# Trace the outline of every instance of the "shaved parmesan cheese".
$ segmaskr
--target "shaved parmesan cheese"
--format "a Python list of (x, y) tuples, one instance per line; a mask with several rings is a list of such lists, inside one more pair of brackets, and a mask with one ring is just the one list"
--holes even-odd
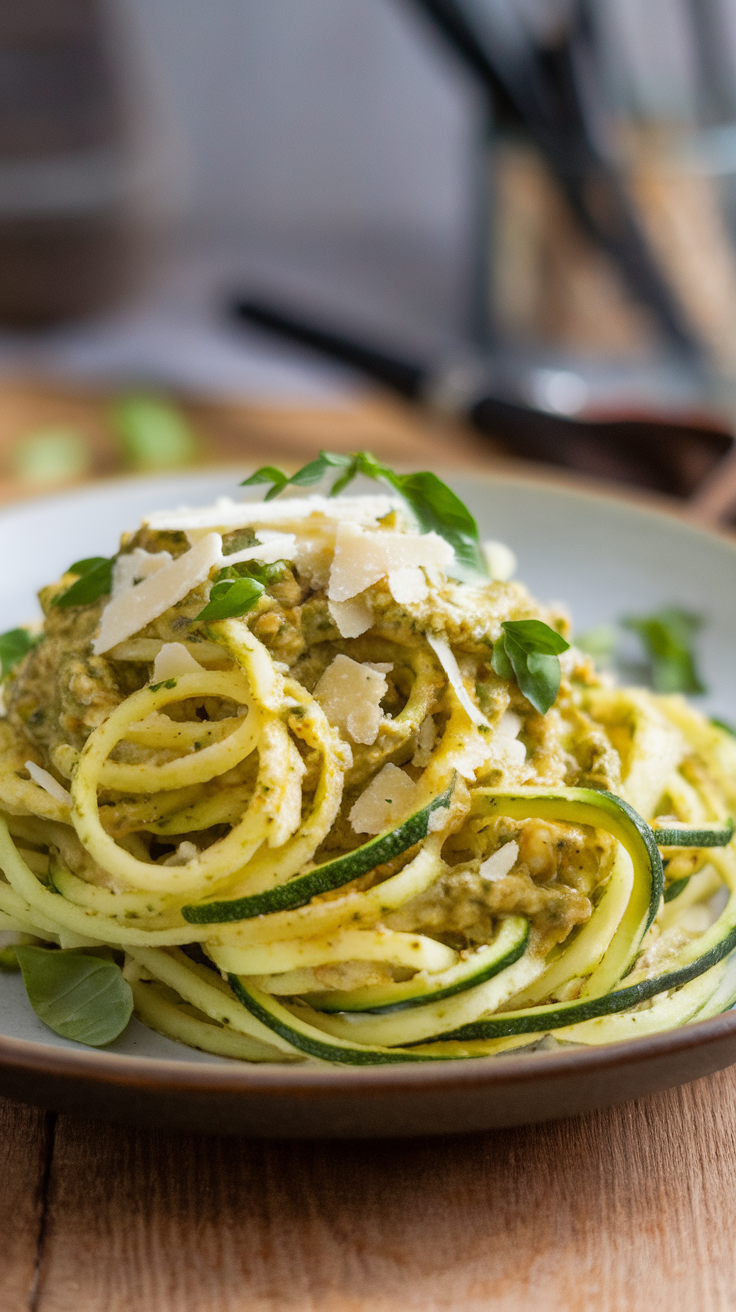
[(511, 841), (500, 848), (481, 864), (479, 874), (486, 880), (494, 881), (504, 878), (515, 865), (519, 855), (519, 844), (515, 841)]
[(400, 604), (405, 605), (422, 602), (427, 598), (429, 590), (426, 578), (421, 568), (417, 567), (404, 567), (389, 571), (388, 582), (389, 589), (395, 601)]
[(340, 602), (328, 601), (328, 610), (342, 637), (347, 638), (359, 637), (372, 626), (374, 617), (367, 600), (359, 596), (348, 601)]
[(490, 727), (487, 719), (473, 702), (464, 686), (459, 668), (455, 657), (445, 639), (427, 633), (427, 640), (437, 656), (459, 701), (474, 724)]
[(111, 597), (114, 598), (134, 584), (148, 577), (172, 561), (172, 555), (167, 551), (156, 553), (150, 553), (141, 548), (137, 548), (131, 552), (119, 556), (115, 562), (113, 569)]
[(379, 704), (389, 688), (384, 675), (367, 665), (361, 664), (344, 655), (337, 655), (316, 685), (313, 695), (322, 707), (330, 724), (349, 734), (354, 742), (370, 745), (376, 741), (383, 716)]
[(72, 806), (72, 798), (70, 793), (47, 771), (28, 759), (24, 764), (33, 781), (56, 800), (70, 807)]
[(503, 759), (508, 766), (517, 768), (525, 764), (526, 758), (526, 751), (524, 744), (514, 739), (501, 739), (501, 746), (502, 749), (501, 754)]
[(355, 833), (375, 834), (396, 826), (416, 809), (418, 787), (411, 778), (395, 765), (388, 763), (378, 774), (359, 797), (350, 812), (349, 819)]
[(189, 673), (196, 672), (202, 672), (203, 668), (190, 653), (183, 643), (165, 643), (155, 657), (151, 682), (157, 683)]
[(179, 844), (178, 849), (161, 863), (165, 866), (170, 867), (182, 866), (186, 865), (191, 861), (199, 857), (200, 851), (193, 842), (186, 840)]
[(365, 530), (357, 523), (341, 522), (338, 527), (327, 596), (333, 601), (347, 601), (392, 572), (396, 573), (424, 565), (446, 569), (454, 559), (453, 550), (447, 542), (434, 532), (423, 534)]
[(517, 568), (517, 560), (514, 552), (505, 544), (499, 541), (490, 540), (482, 542), (481, 547), (492, 580), (506, 582), (512, 578)]
[(501, 718), (495, 730), (492, 744), (493, 754), (508, 766), (518, 767), (524, 764), (526, 760), (526, 750), (523, 743), (518, 741), (518, 735), (522, 726), (521, 718), (513, 712), (507, 711)]
[(519, 715), (511, 711), (506, 711), (501, 717), (495, 731), (496, 737), (511, 739), (516, 739), (522, 727), (522, 721)]
[(371, 525), (402, 505), (398, 500), (385, 495), (331, 498), (315, 495), (303, 498), (286, 498), (282, 500), (237, 503), (228, 498), (220, 498), (213, 506), (197, 508), (182, 507), (177, 510), (163, 510), (152, 514), (144, 521), (154, 530), (195, 530), (199, 529), (228, 531), (244, 527), (296, 521), (314, 515), (319, 515), (333, 521), (351, 521), (358, 524)]
[(128, 589), (109, 601), (102, 613), (99, 633), (93, 643), (93, 654), (102, 654), (139, 631), (185, 597), (189, 592), (207, 579), (212, 568), (220, 563), (222, 543), (219, 533), (210, 533), (188, 551), (162, 568), (138, 585)]
[(469, 735), (464, 738), (459, 746), (449, 753), (446, 758), (447, 768), (456, 770), (464, 779), (474, 783), (477, 772), (493, 757), (493, 751), (490, 735), (482, 735), (476, 731), (472, 731)]

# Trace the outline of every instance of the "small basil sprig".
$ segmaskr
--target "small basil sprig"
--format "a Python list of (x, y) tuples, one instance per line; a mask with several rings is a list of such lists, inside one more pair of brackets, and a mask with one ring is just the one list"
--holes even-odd
[(705, 689), (697, 670), (693, 648), (693, 639), (703, 625), (703, 618), (674, 605), (644, 617), (626, 617), (621, 621), (622, 625), (636, 633), (642, 641), (651, 665), (651, 678), (654, 689), (661, 693), (703, 693)]
[(26, 945), (13, 948), (22, 972), (28, 996), (34, 1011), (47, 1026), (65, 1038), (96, 1047), (106, 1045), (116, 1038), (127, 1026), (133, 1010), (132, 990), (114, 961), (72, 950), (49, 949)]
[(17, 628), (0, 635), (0, 680), (4, 680), (12, 668), (20, 662), (26, 654), (42, 640), (42, 634), (32, 634), (27, 628)]
[(486, 581), (488, 577), (488, 568), (480, 546), (477, 524), (469, 511), (455, 494), (435, 475), (427, 471), (400, 476), (368, 452), (356, 452), (346, 455), (322, 451), (319, 456), (290, 477), (273, 467), (264, 466), (243, 482), (242, 487), (268, 482), (272, 485), (266, 495), (266, 500), (271, 500), (288, 486), (311, 486), (321, 481), (330, 470), (341, 470), (328, 494), (335, 497), (359, 474), (388, 483), (402, 498), (421, 532), (435, 531), (453, 547), (456, 560), (455, 577), (468, 582)]
[(200, 620), (216, 620), (237, 617), (247, 613), (253, 608), (264, 591), (264, 585), (254, 578), (226, 579), (213, 583), (208, 603), (196, 618)]
[(112, 574), (114, 558), (91, 557), (78, 561), (71, 565), (66, 572), (79, 575), (78, 579), (66, 591), (55, 598), (52, 604), (60, 608), (88, 605), (110, 592), (112, 584)]
[(538, 712), (545, 714), (553, 704), (558, 694), (561, 676), (558, 655), (569, 648), (569, 643), (557, 632), (541, 621), (532, 619), (519, 621), (505, 621), (502, 625), (505, 634), (493, 645), (492, 668), (501, 678), (510, 679), (515, 676), (520, 689)]

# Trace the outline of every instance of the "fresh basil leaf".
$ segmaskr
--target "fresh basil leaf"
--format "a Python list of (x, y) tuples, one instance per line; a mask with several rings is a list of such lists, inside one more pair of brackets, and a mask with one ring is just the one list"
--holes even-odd
[(553, 704), (559, 691), (561, 676), (558, 654), (569, 648), (569, 643), (559, 634), (541, 621), (533, 620), (507, 621), (501, 624), (505, 634), (494, 644), (491, 665), (500, 678), (509, 679), (515, 676), (520, 689), (538, 712), (545, 714)]
[(703, 693), (705, 689), (696, 667), (693, 646), (695, 636), (703, 624), (703, 618), (677, 607), (667, 607), (649, 616), (641, 617), (627, 617), (622, 620), (622, 625), (636, 633), (640, 638), (650, 661), (652, 683), (655, 690), (661, 693)]
[(512, 666), (521, 692), (538, 712), (545, 714), (553, 704), (559, 691), (561, 676), (558, 656), (527, 650), (522, 647), (508, 631), (504, 638), (504, 648)]
[(208, 603), (196, 618), (200, 620), (217, 620), (241, 616), (253, 608), (264, 591), (263, 584), (252, 578), (226, 579), (214, 583)]
[(290, 481), (288, 476), (274, 467), (268, 466), (262, 466), (253, 475), (241, 482), (240, 486), (250, 486), (268, 483), (273, 485), (266, 495), (265, 500), (272, 500)]
[(312, 485), (323, 479), (331, 467), (342, 471), (330, 489), (330, 496), (338, 495), (358, 474), (386, 482), (401, 496), (421, 532), (435, 531), (453, 546), (457, 564), (454, 576), (469, 583), (488, 579), (488, 568), (480, 546), (477, 525), (473, 517), (457, 496), (435, 475), (427, 471), (400, 476), (369, 452), (357, 452), (346, 455), (322, 451), (318, 458), (305, 466), (290, 478), (272, 467), (263, 467), (241, 485), (245, 486), (267, 481), (273, 484), (265, 499), (271, 500), (288, 485)]
[(72, 950), (45, 949), (34, 946), (18, 946), (14, 950), (20, 965), (29, 999), (35, 1012), (47, 1026), (65, 1038), (97, 1047), (106, 1045), (116, 1038), (127, 1026), (133, 1010), (132, 990), (115, 962)]
[(93, 557), (89, 558), (85, 558), (70, 565), (66, 572), (83, 576), (108, 563), (108, 558), (98, 557)]
[(0, 635), (0, 680), (4, 679), (13, 667), (19, 663), (28, 652), (42, 640), (42, 634), (31, 634), (27, 628), (17, 628)]
[(282, 560), (269, 564), (254, 560), (239, 563), (233, 566), (226, 566), (215, 575), (215, 582), (245, 578), (254, 579), (266, 588), (283, 578), (288, 569), (288, 562)]
[(434, 531), (451, 545), (455, 553), (456, 567), (452, 574), (464, 582), (486, 581), (488, 577), (487, 563), (481, 549), (476, 521), (459, 498), (433, 473), (424, 471), (404, 476), (394, 475), (388, 480), (404, 499), (422, 532)]
[(569, 649), (570, 644), (557, 632), (549, 626), (541, 621), (533, 619), (518, 621), (507, 621), (502, 623), (502, 628), (507, 636), (511, 636), (516, 644), (529, 654), (557, 655)]
[(188, 422), (182, 413), (169, 403), (155, 396), (132, 395), (120, 399), (113, 408), (113, 423), (119, 437), (127, 463), (135, 469), (153, 469), (174, 468), (191, 462), (197, 456), (197, 445)]
[(493, 647), (493, 652), (491, 662), (492, 668), (499, 677), (508, 681), (514, 677), (514, 669), (506, 652), (504, 637), (503, 635), (496, 642)]
[[(273, 499), (288, 485), (301, 486), (311, 486), (320, 482), (325, 476), (329, 468), (335, 467), (350, 470), (355, 462), (354, 457), (321, 451), (317, 459), (313, 460), (289, 477), (274, 467), (263, 466), (247, 479), (242, 482), (240, 486), (249, 486), (262, 483), (273, 483), (265, 498), (266, 502)], [(355, 475), (355, 470), (337, 481), (344, 487)], [(333, 487), (331, 495), (336, 494)]]
[(80, 577), (66, 591), (55, 598), (53, 604), (60, 608), (88, 605), (110, 592), (112, 584), (113, 559), (101, 558), (89, 558), (88, 560), (77, 562), (69, 568), (69, 573), (80, 573)]
[(523, 678), (519, 679), (520, 689), (540, 713), (545, 714), (554, 703), (559, 692), (561, 677), (559, 660), (556, 656), (539, 653), (527, 653), (526, 658), (526, 669)]

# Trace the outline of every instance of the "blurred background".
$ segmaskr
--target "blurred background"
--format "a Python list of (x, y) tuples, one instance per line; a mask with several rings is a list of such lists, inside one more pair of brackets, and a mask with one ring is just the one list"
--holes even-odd
[(736, 419), (736, 0), (207, 0), (0, 0), (0, 490), (4, 496), (108, 473), (215, 460), (302, 459), (318, 446), (369, 447), (399, 462), (496, 464), (523, 458), (684, 498), (703, 519), (730, 521), (736, 490), (730, 435)]

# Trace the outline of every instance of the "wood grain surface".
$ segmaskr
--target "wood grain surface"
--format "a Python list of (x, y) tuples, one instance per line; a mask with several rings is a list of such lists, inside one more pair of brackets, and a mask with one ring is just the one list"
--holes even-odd
[(657, 1096), (573, 1120), (467, 1137), (379, 1142), (277, 1142), (210, 1138), (116, 1127), (0, 1103), (0, 1220), (3, 1236), (0, 1305), (4, 1312), (321, 1312), (446, 1312), (660, 1312), (718, 1312), (736, 1307), (736, 1069)]
[[(349, 395), (331, 405), (277, 405), (245, 400), (184, 396), (168, 397), (190, 424), (199, 454), (195, 464), (250, 464), (267, 460), (297, 467), (323, 448), (340, 451), (367, 449), (388, 462), (423, 467), (493, 468), (504, 462), (501, 445), (458, 422), (430, 414), (385, 393), (368, 391)], [(0, 502), (63, 489), (80, 483), (130, 472), (115, 434), (113, 408), (117, 394), (110, 390), (55, 385), (47, 380), (0, 377)], [(13, 463), (20, 445), (36, 434), (67, 428), (78, 434), (90, 449), (90, 465), (84, 477), (60, 483), (40, 484), (19, 477)]]

